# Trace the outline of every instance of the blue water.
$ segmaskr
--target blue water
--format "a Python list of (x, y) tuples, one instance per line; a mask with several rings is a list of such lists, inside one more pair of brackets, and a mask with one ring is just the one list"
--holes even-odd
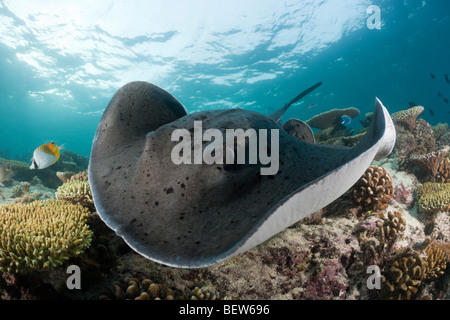
[[(380, 98), (390, 112), (406, 109), (410, 100), (425, 107), (422, 117), (432, 125), (442, 122), (450, 122), (450, 106), (437, 96), (439, 91), (450, 100), (450, 85), (444, 79), (444, 74), (450, 74), (450, 2), (446, 0), (421, 1), (311, 0), (283, 1), (279, 0), (223, 1), (62, 1), (2, 0), (0, 6), (0, 154), (23, 160), (31, 158), (32, 151), (41, 144), (54, 141), (77, 153), (88, 156), (93, 136), (103, 111), (116, 91), (126, 82), (140, 80), (151, 82), (169, 91), (191, 112), (202, 110), (239, 107), (269, 114), (319, 80), (324, 84), (289, 110), (283, 119), (294, 117), (304, 120), (333, 108), (358, 107), (363, 115), (372, 110), (375, 97)], [(380, 7), (381, 29), (369, 29), (365, 23), (371, 15), (366, 10), (371, 4)], [(351, 123), (357, 131), (361, 127), (358, 118)], [(310, 103), (318, 106), (306, 108)]]

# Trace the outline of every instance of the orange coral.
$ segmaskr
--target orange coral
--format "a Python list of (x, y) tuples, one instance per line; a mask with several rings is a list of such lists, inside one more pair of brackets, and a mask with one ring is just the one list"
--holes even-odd
[(438, 168), (436, 176), (436, 180), (442, 183), (450, 183), (450, 167), (449, 160), (448, 158), (444, 158), (446, 159), (442, 160)]

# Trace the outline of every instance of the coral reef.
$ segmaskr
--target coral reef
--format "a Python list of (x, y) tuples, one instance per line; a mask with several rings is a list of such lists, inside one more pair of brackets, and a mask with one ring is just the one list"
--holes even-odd
[(68, 204), (61, 201), (46, 200), (48, 201), (36, 201), (30, 204), (18, 204), (4, 205), (0, 207), (1, 224), (0, 229), (1, 242), (0, 247), (0, 270), (10, 273), (22, 273), (37, 270), (48, 270), (63, 264), (66, 260), (83, 252), (91, 244), (92, 232), (86, 224), (88, 211), (81, 206)]
[(385, 268), (384, 274), (382, 277), (382, 297), (387, 299), (404, 300), (410, 300), (418, 291), (426, 272), (426, 264), (417, 252), (410, 256), (403, 256), (403, 253), (398, 253), (399, 257), (397, 258)]
[(439, 182), (444, 183), (450, 183), (450, 167), (449, 160), (450, 159), (446, 158), (445, 159), (441, 161), (437, 170), (436, 176), (436, 180)]
[(62, 172), (58, 171), (57, 173), (56, 171), (56, 176), (64, 183), (68, 182), (70, 179), (74, 174), (75, 173), (70, 171)]
[(340, 117), (347, 114), (350, 118), (354, 118), (360, 114), (360, 111), (356, 108), (348, 108), (346, 109), (333, 109), (329, 111), (319, 114), (308, 120), (306, 122), (310, 127), (320, 129), (322, 130), (335, 127), (340, 124)]
[(94, 208), (94, 204), (89, 183), (89, 181), (76, 180), (70, 180), (58, 188), (55, 195), (58, 200), (62, 200), (67, 201), (73, 204), (79, 204), (89, 208), (93, 210)]
[(383, 210), (387, 208), (388, 204), (392, 197), (393, 193), (393, 189), (392, 178), (385, 168), (376, 166), (370, 166), (356, 184), (352, 188), (351, 193), (352, 193), (354, 202), (362, 207), (364, 211), (377, 210)]
[(206, 286), (204, 287), (200, 287), (202, 288), (195, 287), (193, 291), (193, 296), (192, 294), (191, 300), (215, 300), (218, 298), (214, 289), (210, 289), (210, 288)]
[(416, 144), (414, 149), (410, 154), (417, 155), (424, 154), (433, 152), (436, 148), (436, 142), (432, 128), (424, 119), (418, 119), (416, 122), (416, 126), (413, 131), (413, 134), (415, 138)]
[(446, 268), (448, 258), (445, 252), (441, 250), (439, 246), (435, 245), (430, 245), (426, 251), (426, 267), (427, 269), (424, 278), (427, 279), (439, 278), (443, 275)]
[[(77, 154), (68, 150), (62, 150), (59, 161), (44, 170), (29, 170), (31, 164), (19, 161), (12, 161), (12, 168), (15, 174), (16, 174), (15, 179), (21, 181), (26, 181), (32, 183), (32, 180), (36, 177), (40, 180), (43, 185), (49, 188), (55, 189), (62, 184), (62, 182), (56, 173), (59, 172), (78, 172), (86, 170), (88, 165), (88, 158)], [(9, 163), (10, 160), (0, 159), (0, 165), (3, 163)]]
[(424, 107), (420, 106), (416, 106), (405, 110), (399, 111), (392, 114), (391, 117), (395, 123), (398, 123), (406, 127), (404, 128), (408, 130), (412, 130), (415, 128), (416, 124), (416, 118), (424, 111)]
[(406, 157), (408, 155), (416, 148), (416, 143), (415, 136), (411, 132), (407, 130), (402, 127), (397, 127), (396, 130), (397, 130), (396, 143), (394, 149), (394, 153), (392, 156)]
[(450, 209), (450, 183), (436, 183), (428, 182), (419, 186), (417, 190), (418, 204), (419, 208), (426, 212), (449, 211)]
[(435, 139), (438, 140), (445, 134), (446, 134), (449, 129), (449, 127), (447, 123), (438, 123), (438, 124), (432, 127), (432, 128), (434, 135)]
[(439, 166), (441, 162), (445, 157), (450, 150), (450, 147), (445, 147), (443, 149), (426, 154), (422, 155), (412, 156), (409, 159), (412, 163), (418, 166), (432, 179), (434, 179), (438, 171)]
[(450, 132), (446, 132), (437, 139), (436, 144), (438, 147), (449, 146), (450, 146)]

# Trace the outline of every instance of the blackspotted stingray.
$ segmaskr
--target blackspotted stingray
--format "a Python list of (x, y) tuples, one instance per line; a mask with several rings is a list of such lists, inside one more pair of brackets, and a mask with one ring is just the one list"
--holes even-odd
[[(138, 253), (149, 259), (173, 267), (193, 268), (213, 265), (253, 248), (296, 222), (322, 208), (342, 195), (361, 177), (374, 159), (379, 159), (389, 154), (395, 143), (395, 128), (386, 108), (376, 99), (372, 122), (363, 139), (353, 148), (325, 146), (302, 141), (303, 134), (293, 136), (288, 132), (306, 132), (303, 122), (294, 122), (294, 129), (284, 130), (278, 121), (289, 104), (270, 116), (242, 109), (201, 111), (188, 115), (184, 106), (165, 90), (145, 82), (133, 82), (125, 85), (115, 94), (105, 111), (98, 126), (92, 145), (89, 168), (89, 178), (96, 208), (100, 217)], [(214, 127), (224, 133), (228, 129), (266, 129), (271, 132), (274, 128), (279, 134), (279, 167), (275, 175), (261, 175), (262, 163), (208, 164), (174, 164), (170, 154), (179, 141), (172, 141), (171, 136), (175, 129), (185, 129), (194, 133), (194, 121), (201, 121), (203, 131)], [(268, 151), (273, 147), (268, 139)]]

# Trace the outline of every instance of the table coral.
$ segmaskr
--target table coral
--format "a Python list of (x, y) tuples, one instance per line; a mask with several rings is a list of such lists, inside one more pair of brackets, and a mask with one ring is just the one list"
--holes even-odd
[(416, 118), (424, 111), (424, 107), (420, 106), (415, 106), (415, 107), (393, 113), (391, 117), (394, 122), (399, 123), (405, 126), (407, 130), (412, 130), (415, 128), (416, 124)]
[(354, 118), (360, 114), (360, 112), (357, 108), (353, 108), (341, 109), (333, 109), (315, 116), (305, 122), (311, 127), (323, 130), (329, 128), (333, 128), (340, 124), (340, 116), (346, 115), (351, 118)]
[(450, 151), (450, 147), (446, 147), (444, 148), (427, 154), (421, 155), (411, 156), (410, 161), (418, 166), (426, 172), (430, 177), (434, 179), (438, 171), (439, 166), (441, 162), (446, 156), (449, 151)]
[(392, 178), (385, 168), (376, 166), (370, 166), (356, 184), (352, 188), (352, 194), (354, 202), (362, 207), (365, 211), (376, 210), (382, 210), (386, 209), (393, 194), (393, 189)]
[(448, 211), (450, 208), (450, 183), (436, 183), (428, 182), (419, 186), (417, 190), (418, 204), (419, 208), (426, 212)]
[(91, 244), (92, 233), (87, 224), (88, 210), (79, 205), (74, 205), (61, 201), (48, 200), (44, 201), (36, 201), (29, 204), (18, 204), (4, 205), (0, 207), (0, 260), (0, 270), (10, 273), (24, 273), (35, 270), (48, 270), (61, 265), (68, 259), (81, 253)]

